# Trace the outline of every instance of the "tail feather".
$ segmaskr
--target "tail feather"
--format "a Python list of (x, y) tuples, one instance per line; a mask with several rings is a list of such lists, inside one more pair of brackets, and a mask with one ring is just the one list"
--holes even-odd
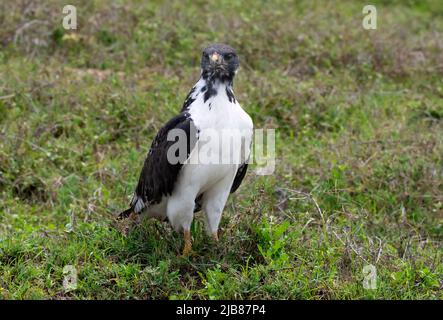
[(125, 219), (129, 217), (133, 211), (133, 208), (131, 207), (126, 210), (122, 212), (117, 216), (117, 220), (120, 220)]

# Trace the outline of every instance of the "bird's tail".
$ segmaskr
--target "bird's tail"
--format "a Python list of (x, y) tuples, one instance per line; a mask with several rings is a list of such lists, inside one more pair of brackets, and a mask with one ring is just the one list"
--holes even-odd
[(133, 212), (134, 212), (133, 208), (131, 207), (126, 210), (122, 212), (117, 216), (117, 220), (120, 220), (128, 218), (131, 214)]

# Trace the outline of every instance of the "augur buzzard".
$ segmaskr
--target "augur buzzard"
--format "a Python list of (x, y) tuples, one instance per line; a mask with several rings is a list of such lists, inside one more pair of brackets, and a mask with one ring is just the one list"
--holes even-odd
[[(218, 229), (222, 213), (229, 194), (237, 190), (246, 174), (254, 125), (249, 115), (242, 109), (233, 93), (233, 80), (239, 66), (239, 59), (234, 49), (224, 44), (213, 44), (203, 50), (201, 61), (201, 76), (189, 93), (179, 114), (173, 118), (160, 129), (152, 143), (151, 148), (146, 158), (129, 209), (120, 213), (119, 218), (128, 217), (131, 213), (142, 214), (162, 219), (168, 219), (174, 229), (183, 232), (185, 241), (183, 256), (189, 255), (192, 249), (190, 229), (195, 211), (202, 209), (204, 213), (207, 233), (218, 241)], [(227, 143), (234, 140), (240, 143)], [(226, 153), (226, 149), (229, 155), (227, 162)], [(216, 161), (205, 161), (209, 158)]]

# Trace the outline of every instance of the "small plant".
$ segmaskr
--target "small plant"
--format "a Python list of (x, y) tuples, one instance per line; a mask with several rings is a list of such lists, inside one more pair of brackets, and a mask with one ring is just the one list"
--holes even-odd
[(285, 251), (285, 246), (290, 234), (286, 234), (290, 224), (288, 221), (283, 221), (282, 223), (278, 223), (272, 222), (264, 218), (256, 228), (258, 239), (258, 248), (265, 261), (271, 265), (282, 266), (286, 264), (288, 260), (288, 256)]

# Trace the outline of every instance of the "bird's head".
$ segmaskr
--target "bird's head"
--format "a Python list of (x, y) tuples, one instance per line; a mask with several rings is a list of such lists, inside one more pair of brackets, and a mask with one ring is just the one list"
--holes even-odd
[(232, 82), (232, 81), (239, 66), (239, 62), (238, 57), (234, 49), (228, 45), (222, 44), (212, 44), (203, 50), (201, 62), (202, 74), (203, 78), (207, 79), (215, 80), (219, 80), (223, 82)]

